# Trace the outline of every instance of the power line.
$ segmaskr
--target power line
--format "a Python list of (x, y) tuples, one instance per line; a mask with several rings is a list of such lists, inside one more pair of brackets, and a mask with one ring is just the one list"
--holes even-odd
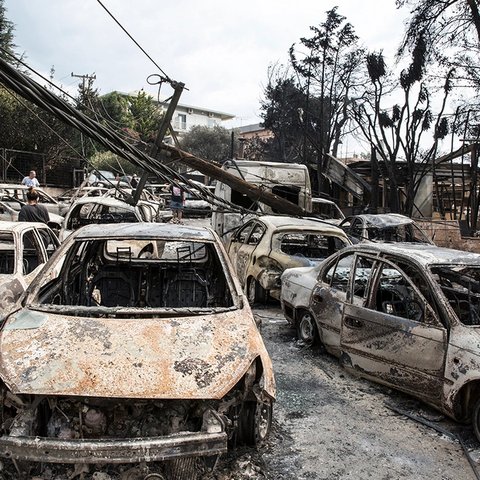
[(117, 24), (127, 35), (137, 46), (146, 56), (158, 69), (169, 83), (172, 83), (172, 80), (170, 78), (152, 58), (141, 46), (133, 37), (121, 24), (114, 16), (103, 4), (100, 0), (96, 0), (100, 5), (107, 13)]

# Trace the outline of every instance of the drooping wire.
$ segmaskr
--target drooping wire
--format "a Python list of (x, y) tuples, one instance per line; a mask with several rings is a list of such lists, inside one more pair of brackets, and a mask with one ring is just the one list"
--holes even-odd
[(100, 0), (96, 0), (100, 5), (107, 13), (117, 24), (134, 43), (158, 69), (170, 84), (172, 81), (170, 78), (152, 58), (141, 46), (133, 37), (121, 24), (109, 10), (105, 6)]
[[(0, 81), (8, 88), (42, 108), (61, 120), (77, 129), (91, 138), (97, 141), (109, 150), (142, 169), (156, 176), (162, 181), (182, 188), (189, 193), (200, 191), (204, 198), (208, 196), (208, 201), (214, 205), (227, 208), (231, 211), (248, 214), (256, 214), (256, 212), (245, 209), (214, 195), (211, 191), (185, 177), (155, 158), (148, 155), (122, 139), (117, 133), (106, 125), (102, 125), (84, 114), (62, 99), (24, 74), (18, 71), (2, 59), (0, 59)], [(186, 156), (183, 152), (178, 160), (185, 160)]]

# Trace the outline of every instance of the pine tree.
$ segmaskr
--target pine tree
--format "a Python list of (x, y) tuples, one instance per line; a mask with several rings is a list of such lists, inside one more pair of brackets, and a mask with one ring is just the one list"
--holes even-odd
[(4, 0), (0, 0), (0, 57), (8, 63), (16, 66), (19, 63), (11, 55), (16, 56), (15, 50), (17, 47), (14, 42), (14, 34), (15, 26), (6, 16), (6, 8), (4, 5)]

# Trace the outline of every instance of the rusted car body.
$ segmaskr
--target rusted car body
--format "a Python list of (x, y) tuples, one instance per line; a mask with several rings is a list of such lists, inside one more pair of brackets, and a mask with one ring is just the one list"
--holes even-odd
[(306, 341), (317, 338), (328, 352), (337, 356), (346, 368), (363, 376), (413, 395), (459, 421), (472, 421), (476, 436), (480, 438), (480, 255), (432, 246), (431, 245), (393, 244), (360, 244), (348, 248), (329, 258), (315, 269), (292, 269), (285, 272), (282, 278), (282, 307), (287, 320), (298, 327), (300, 336)]
[(339, 225), (349, 236), (351, 240), (355, 243), (363, 241), (380, 242), (405, 242), (434, 244), (432, 240), (423, 232), (413, 219), (399, 214), (362, 214), (345, 218)]
[(195, 457), (210, 457), (225, 452), (229, 444), (255, 444), (265, 440), (270, 427), (275, 388), (271, 362), (255, 323), (251, 310), (243, 294), (218, 236), (211, 229), (148, 223), (85, 226), (70, 235), (30, 287), (20, 307), (2, 324), (0, 339), (0, 389), (2, 428), (0, 440), (0, 456), (33, 462), (112, 464), (161, 461)]
[(167, 221), (173, 217), (170, 211), (165, 211), (160, 204), (154, 204), (150, 202), (140, 201), (135, 206), (131, 205), (120, 199), (112, 197), (103, 196), (101, 197), (84, 197), (77, 200), (72, 204), (65, 216), (64, 223), (59, 236), (61, 241), (65, 240), (71, 232), (83, 226), (93, 224), (123, 223), (142, 222), (156, 222)]
[(345, 233), (337, 227), (326, 222), (282, 216), (275, 216), (267, 215), (250, 220), (233, 234), (228, 246), (228, 252), (241, 284), (247, 293), (250, 303), (266, 300), (268, 295), (276, 299), (280, 299), (280, 276), (285, 269), (316, 264), (338, 250), (343, 248), (351, 243)]
[(59, 245), (57, 237), (49, 227), (41, 223), (17, 222), (0, 221), (0, 321), (5, 318), (8, 313), (18, 299), (38, 273)]

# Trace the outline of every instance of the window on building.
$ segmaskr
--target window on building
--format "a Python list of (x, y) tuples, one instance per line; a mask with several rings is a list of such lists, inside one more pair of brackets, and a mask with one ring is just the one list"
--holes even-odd
[(187, 115), (185, 114), (178, 114), (177, 116), (176, 127), (177, 129), (182, 130), (186, 130), (187, 128)]

